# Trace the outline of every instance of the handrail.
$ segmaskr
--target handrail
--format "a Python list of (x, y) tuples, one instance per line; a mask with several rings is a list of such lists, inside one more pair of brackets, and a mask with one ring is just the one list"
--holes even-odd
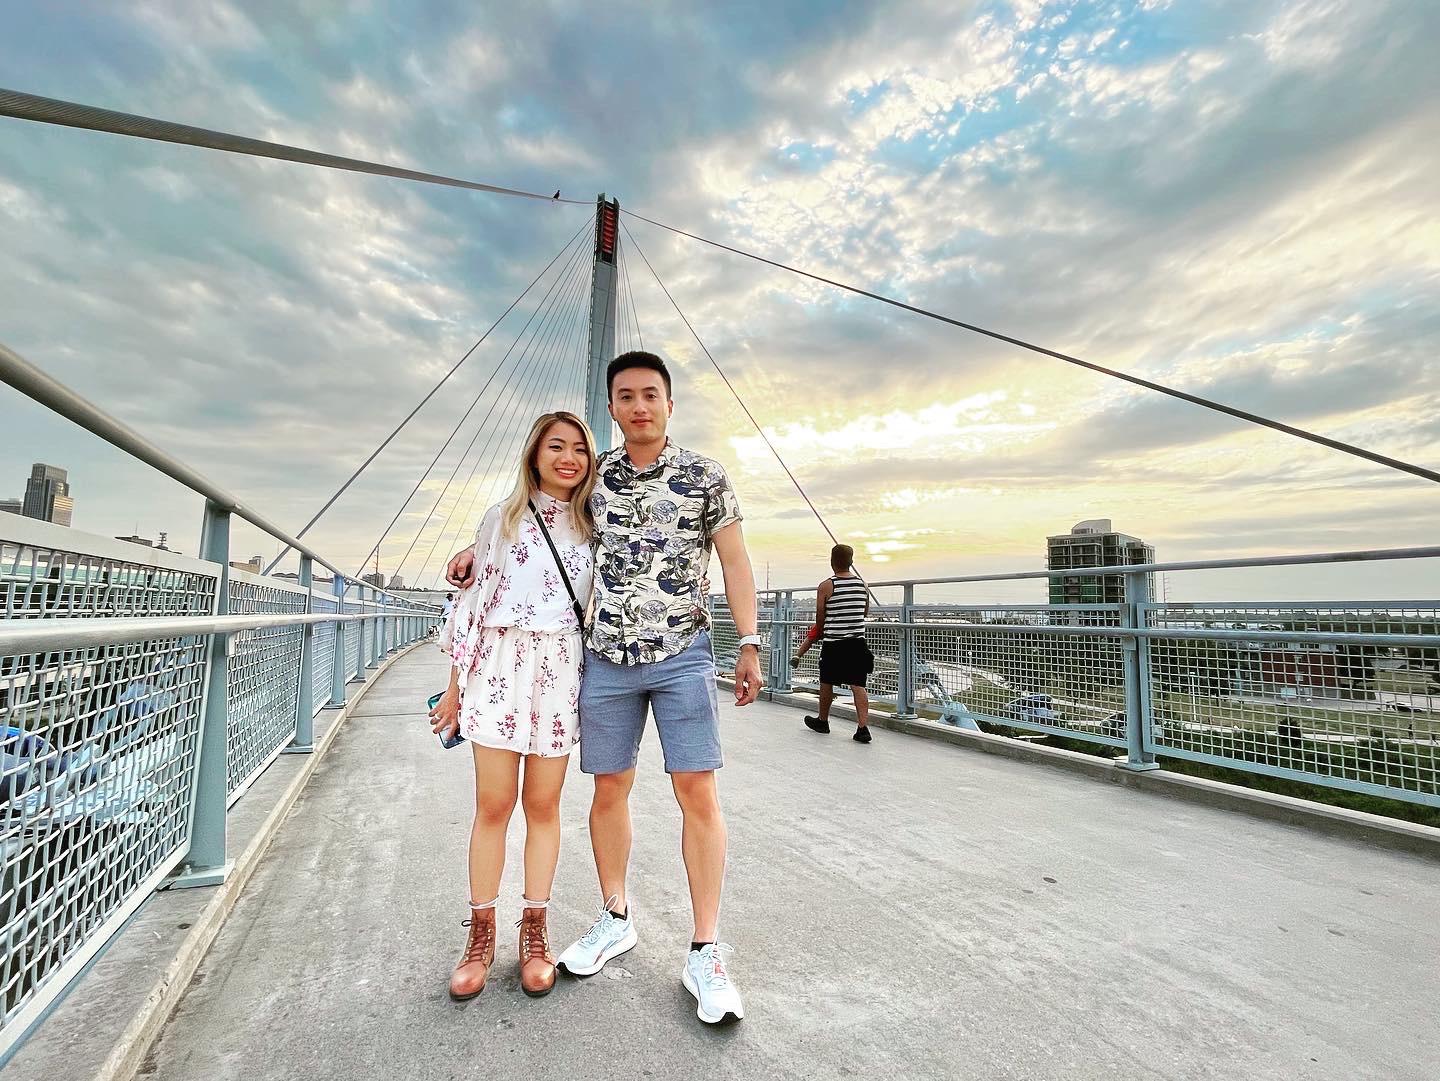
[(268, 614), (205, 616), (32, 619), (12, 619), (0, 623), (0, 657), (65, 651), (159, 639), (234, 633), (251, 629), (403, 618), (411, 614), (423, 614), (418, 610), (412, 613), (389, 611), (358, 613)]
[[(1371, 632), (1255, 631), (1227, 628), (1135, 627), (1120, 625), (1016, 624), (910, 620), (872, 620), (865, 621), (866, 630), (892, 631), (901, 629), (935, 631), (940, 630), (964, 634), (1034, 634), (1058, 637), (1089, 637), (1158, 640), (1175, 639), (1272, 643), (1377, 645), (1433, 649), (1440, 646), (1440, 634), (1383, 634)], [(811, 620), (771, 620), (770, 626), (786, 626), (798, 629), (812, 626)], [(727, 616), (722, 622), (734, 623)]]
[[(1217, 560), (1182, 561), (1044, 570), (991, 574), (876, 581), (866, 581), (871, 588), (1045, 579), (1060, 577), (1086, 577), (1200, 570), (1211, 570), (1430, 558), (1440, 557), (1440, 546), (1417, 547), (1252, 557)], [(790, 588), (776, 587), (763, 592), (780, 593), (803, 593), (816, 591), (816, 585)]]
[[(369, 585), (350, 576), (298, 539), (294, 538), (214, 482), (149, 441), (132, 428), (107, 413), (4, 345), (0, 342), (0, 379), (23, 394), (204, 497), (217, 507), (243, 519), (327, 569), (345, 581)], [(394, 596), (383, 589), (375, 586), (379, 595)]]

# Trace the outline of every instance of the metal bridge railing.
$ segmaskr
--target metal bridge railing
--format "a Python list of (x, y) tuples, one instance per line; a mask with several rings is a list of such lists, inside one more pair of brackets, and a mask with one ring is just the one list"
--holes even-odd
[[(360, 584), (219, 488), (0, 346), (0, 379), (206, 497), (201, 558), (190, 558), (9, 514), (0, 514), (0, 898), (0, 1063), (105, 943), (156, 888), (214, 885), (227, 875), (226, 811), (280, 753), (314, 750), (314, 718), (323, 707), (344, 705), (347, 685), (392, 653), (432, 633), (440, 609)], [(299, 551), (299, 578), (263, 577), (229, 567), (229, 524), (233, 513)], [(313, 582), (316, 564), (332, 570), (332, 582)]]
[[(923, 716), (961, 727), (994, 726), (1085, 741), (1124, 750), (1123, 768), (1154, 769), (1158, 755), (1440, 807), (1440, 601), (1158, 604), (1149, 598), (1153, 566), (884, 583), (871, 588), (900, 588), (901, 604), (873, 606), (866, 636), (877, 663), (868, 683), (872, 702), (903, 717)], [(916, 604), (916, 589), (927, 585), (1108, 573), (1124, 575), (1126, 600), (1110, 604)], [(782, 692), (818, 689), (818, 646), (793, 671), (788, 664), (815, 616), (813, 588), (761, 596), (762, 665), (769, 688)], [(1251, 567), (1438, 556), (1431, 548), (1377, 553), (1343, 553), (1243, 561)], [(711, 598), (712, 636), (720, 669), (734, 667), (736, 631), (722, 598)], [(1171, 569), (1204, 570), (1240, 561), (1162, 565)]]

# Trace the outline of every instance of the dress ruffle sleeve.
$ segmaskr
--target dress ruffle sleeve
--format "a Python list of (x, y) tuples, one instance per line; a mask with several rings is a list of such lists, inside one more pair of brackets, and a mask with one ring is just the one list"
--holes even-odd
[(501, 577), (497, 562), (503, 562), (504, 546), (500, 536), (501, 506), (497, 504), (486, 511), (477, 530), (474, 548), (474, 581), (458, 595), (450, 616), (439, 634), (439, 648), (449, 656), (462, 677), (473, 671), (478, 662), (481, 648), (482, 617)]

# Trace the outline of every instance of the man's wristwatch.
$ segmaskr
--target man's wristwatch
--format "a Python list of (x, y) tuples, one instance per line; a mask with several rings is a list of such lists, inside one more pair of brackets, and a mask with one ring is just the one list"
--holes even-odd
[(756, 647), (757, 654), (762, 643), (762, 637), (758, 634), (750, 634), (739, 637), (737, 649), (742, 648), (748, 645)]

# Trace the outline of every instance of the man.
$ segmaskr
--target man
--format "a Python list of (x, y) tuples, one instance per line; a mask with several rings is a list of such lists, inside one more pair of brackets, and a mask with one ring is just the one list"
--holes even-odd
[(447, 592), (445, 599), (442, 606), (442, 620), (448, 622), (454, 607), (454, 592)]
[[(867, 678), (873, 666), (873, 658), (864, 636), (869, 600), (869, 590), (853, 569), (853, 547), (836, 543), (830, 555), (832, 577), (820, 583), (817, 592), (815, 628), (821, 640), (819, 716), (804, 717), (806, 726), (821, 734), (830, 732), (829, 717), (836, 685), (850, 686), (858, 723), (853, 740), (868, 745), (872, 738), (868, 728), (868, 705)], [(811, 647), (814, 639), (808, 637), (791, 662), (793, 668)]]
[[(743, 537), (738, 500), (721, 465), (672, 444), (665, 435), (673, 409), (671, 378), (663, 361), (653, 353), (636, 351), (618, 356), (607, 368), (609, 411), (624, 435), (624, 445), (600, 458), (592, 504), (597, 530), (595, 589), (580, 696), (581, 770), (594, 776), (595, 791), (588, 823), (604, 907), (592, 928), (560, 956), (558, 965), (574, 976), (592, 975), (638, 942), (626, 884), (632, 834), (628, 802), (648, 709), (653, 714), (673, 790), (683, 816), (682, 847), (692, 905), (693, 934), (681, 979), (697, 1002), (697, 1015), (708, 1024), (743, 1018), (743, 1004), (723, 961), (730, 948), (718, 941), (718, 922), (726, 854), (726, 831), (714, 773), (722, 765), (715, 674), (703, 588), (712, 546), (720, 558), (729, 606), (741, 639), (734, 682), (736, 705), (750, 705), (762, 687), (754, 578)], [(452, 558), (447, 578), (463, 589), (473, 572), (468, 551)]]

